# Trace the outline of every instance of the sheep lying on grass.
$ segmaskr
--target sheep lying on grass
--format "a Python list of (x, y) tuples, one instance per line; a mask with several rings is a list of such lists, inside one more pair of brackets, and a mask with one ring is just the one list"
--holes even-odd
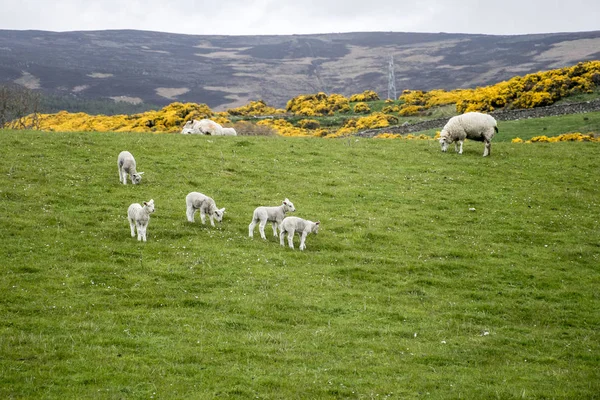
[(259, 231), (262, 239), (266, 239), (264, 228), (267, 222), (271, 222), (274, 236), (277, 237), (277, 227), (282, 223), (286, 213), (295, 211), (295, 208), (292, 202), (291, 203), (287, 197), (280, 206), (268, 207), (264, 206), (258, 207), (254, 210), (252, 220), (249, 226), (249, 237), (253, 237), (253, 232), (256, 225), (259, 221)]
[(224, 136), (237, 136), (237, 133), (234, 128), (224, 127), (221, 130), (221, 135)]
[(128, 209), (127, 213), (131, 231), (131, 236), (135, 238), (135, 230), (137, 227), (137, 239), (138, 241), (142, 240), (146, 243), (146, 233), (151, 213), (155, 211), (153, 198), (147, 202), (143, 202), (143, 206), (137, 203), (131, 204)]
[(304, 250), (306, 247), (305, 242), (306, 236), (310, 233), (318, 234), (320, 223), (320, 221), (314, 222), (295, 217), (286, 217), (282, 222), (280, 226), (280, 245), (284, 247), (284, 236), (287, 232), (289, 248), (294, 249), (293, 240), (294, 234), (297, 233), (301, 236), (300, 246), (300, 250)]
[(205, 224), (205, 216), (208, 214), (212, 226), (215, 226), (213, 219), (215, 219), (219, 222), (221, 222), (226, 208), (218, 209), (214, 200), (211, 198), (199, 192), (191, 192), (186, 197), (186, 210), (187, 220), (190, 222), (194, 222), (194, 215), (197, 210), (200, 210), (200, 215), (202, 224)]
[(439, 141), (443, 152), (447, 151), (449, 144), (455, 142), (455, 150), (462, 155), (463, 147), (463, 143), (465, 138), (477, 141), (483, 141), (485, 145), (483, 156), (487, 156), (491, 154), (491, 140), (498, 131), (496, 120), (492, 116), (476, 112), (471, 112), (452, 117), (446, 124), (441, 131)]
[(191, 134), (214, 135), (221, 135), (222, 126), (216, 122), (209, 119), (203, 119), (201, 120), (194, 120), (186, 122), (182, 129), (182, 134)]
[(130, 152), (126, 151), (122, 151), (118, 156), (118, 169), (120, 182), (126, 185), (127, 183), (127, 175), (129, 175), (133, 185), (140, 183), (142, 178), (141, 175), (145, 172), (136, 172), (136, 162), (133, 156)]

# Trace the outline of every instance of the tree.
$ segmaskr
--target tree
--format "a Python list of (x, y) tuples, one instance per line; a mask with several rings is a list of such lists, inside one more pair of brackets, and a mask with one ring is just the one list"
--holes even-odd
[[(38, 127), (38, 112), (40, 101), (40, 95), (36, 92), (18, 85), (0, 85), (0, 128), (19, 129), (33, 129)], [(25, 118), (29, 115), (32, 115), (32, 118)]]

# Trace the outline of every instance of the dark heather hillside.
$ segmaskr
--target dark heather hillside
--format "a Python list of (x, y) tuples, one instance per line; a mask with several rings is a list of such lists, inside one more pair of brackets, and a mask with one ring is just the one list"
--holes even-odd
[(276, 36), (200, 36), (129, 30), (72, 32), (20, 31), (0, 30), (0, 84), (15, 83), (50, 94), (67, 95), (85, 99), (110, 99), (135, 103), (143, 102), (164, 105), (175, 101), (205, 103), (214, 109), (220, 110), (245, 104), (249, 101), (261, 99), (276, 107), (284, 107), (287, 100), (300, 94), (322, 91), (349, 95), (369, 89), (374, 90), (383, 98), (387, 97), (389, 56), (394, 56), (397, 93), (407, 89), (451, 89), (472, 87), (495, 83), (517, 75), (573, 65), (578, 62), (600, 58), (600, 31), (590, 32), (503, 36), (432, 33), (354, 33)]

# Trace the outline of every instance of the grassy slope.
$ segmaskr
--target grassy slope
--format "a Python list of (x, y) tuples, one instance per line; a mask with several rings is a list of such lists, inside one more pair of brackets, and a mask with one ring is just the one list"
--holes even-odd
[[(464, 155), (442, 154), (436, 142), (349, 139), (211, 138), (197, 136), (99, 133), (75, 134), (0, 131), (0, 398), (338, 398), (593, 398), (600, 393), (600, 297), (600, 248), (598, 143), (521, 144), (495, 143), (492, 158), (481, 158), (481, 143), (466, 143)], [(248, 239), (247, 228), (254, 206), (279, 203), (286, 196), (294, 202), (298, 216), (323, 222), (320, 234), (308, 236), (306, 252), (281, 248), (273, 237)], [(211, 196), (228, 211), (220, 229), (185, 222), (184, 196), (195, 189)], [(152, 198), (156, 204), (145, 245), (130, 237), (125, 214), (128, 204)], [(145, 175), (140, 186), (118, 184), (116, 156), (123, 148), (132, 151)]]

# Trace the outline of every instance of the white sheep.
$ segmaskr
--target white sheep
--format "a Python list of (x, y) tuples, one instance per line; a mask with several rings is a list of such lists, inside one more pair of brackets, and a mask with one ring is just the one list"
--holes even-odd
[(205, 224), (205, 216), (208, 214), (212, 226), (215, 226), (213, 219), (217, 219), (217, 222), (221, 222), (226, 208), (218, 209), (214, 200), (211, 198), (199, 192), (190, 192), (186, 197), (186, 210), (187, 220), (190, 222), (194, 222), (194, 215), (197, 210), (200, 210), (200, 215), (202, 224)]
[(485, 145), (483, 156), (487, 156), (491, 154), (491, 141), (498, 130), (496, 121), (492, 116), (476, 112), (469, 112), (464, 114), (452, 117), (446, 124), (441, 131), (439, 141), (443, 152), (447, 151), (449, 144), (455, 142), (455, 150), (462, 155), (463, 145), (465, 138), (477, 141), (483, 141)]
[(145, 172), (136, 172), (136, 162), (133, 156), (130, 152), (126, 151), (122, 151), (118, 156), (118, 167), (119, 179), (123, 184), (127, 185), (127, 175), (129, 175), (133, 185), (140, 183), (142, 178), (141, 176)]
[(237, 136), (237, 133), (234, 128), (230, 127), (223, 127), (221, 130), (221, 135), (224, 136)]
[(249, 237), (253, 237), (254, 228), (258, 222), (260, 222), (259, 227), (261, 238), (266, 240), (264, 229), (268, 221), (272, 223), (273, 233), (276, 238), (278, 236), (277, 231), (278, 226), (281, 224), (287, 212), (294, 212), (295, 208), (292, 202), (291, 203), (287, 197), (280, 206), (267, 207), (265, 206), (258, 207), (254, 210), (252, 220), (249, 226)]
[(297, 217), (285, 217), (280, 225), (280, 245), (284, 247), (284, 236), (287, 232), (289, 248), (293, 249), (293, 238), (295, 233), (298, 233), (301, 237), (300, 246), (300, 250), (304, 250), (306, 247), (305, 242), (306, 236), (310, 233), (318, 234), (320, 223), (319, 221), (314, 222)]
[(127, 213), (131, 231), (131, 236), (135, 238), (135, 230), (137, 227), (137, 239), (138, 241), (142, 240), (146, 243), (146, 233), (151, 213), (155, 211), (153, 198), (148, 201), (143, 203), (143, 206), (138, 203), (131, 204), (128, 209)]
[(216, 122), (209, 119), (195, 120), (186, 122), (182, 129), (181, 134), (192, 134), (213, 135), (217, 136), (222, 135), (222, 126)]

